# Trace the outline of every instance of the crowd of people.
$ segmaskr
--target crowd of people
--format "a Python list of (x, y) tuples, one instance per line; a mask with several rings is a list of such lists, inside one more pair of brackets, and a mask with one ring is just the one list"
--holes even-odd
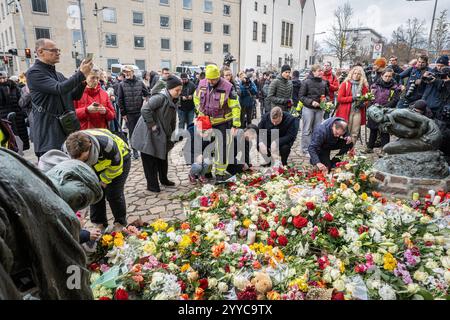
[[(101, 231), (107, 227), (106, 206), (107, 201), (114, 216), (114, 229), (119, 230), (127, 224), (124, 188), (133, 160), (141, 159), (148, 190), (156, 193), (161, 191), (160, 185), (173, 188), (176, 184), (168, 179), (169, 153), (176, 144), (185, 141), (183, 151), (186, 162), (190, 167), (189, 180), (192, 184), (222, 183), (232, 176), (251, 169), (250, 148), (253, 142), (268, 166), (277, 161), (286, 166), (295, 141), (301, 136), (300, 152), (319, 170), (327, 172), (339, 161), (339, 157), (353, 149), (361, 137), (361, 128), (366, 125), (371, 131), (363, 153), (373, 153), (375, 148), (386, 146), (391, 136), (380, 129), (375, 121), (367, 120), (366, 111), (371, 104), (379, 104), (383, 109), (410, 108), (437, 121), (444, 137), (449, 137), (450, 119), (450, 102), (449, 59), (445, 55), (436, 60), (436, 68), (430, 69), (427, 56), (422, 55), (405, 70), (400, 67), (396, 57), (376, 59), (370, 68), (356, 62), (347, 73), (334, 72), (331, 62), (312, 66), (309, 74), (302, 82), (299, 72), (284, 64), (278, 72), (268, 71), (261, 73), (251, 68), (234, 75), (229, 66), (207, 65), (203, 73), (192, 75), (183, 73), (178, 76), (165, 69), (160, 72), (145, 72), (142, 79), (137, 79), (132, 66), (125, 66), (115, 79), (96, 67), (93, 61), (84, 60), (75, 74), (68, 79), (55, 70), (61, 56), (55, 42), (48, 39), (39, 39), (36, 43), (37, 60), (29, 70), (16, 81), (0, 71), (0, 145), (17, 151), (30, 149), (30, 140), (41, 166), (64, 158), (61, 153), (86, 163), (97, 173), (104, 192), (103, 200), (90, 207), (90, 219)], [(444, 143), (440, 150), (449, 158), (449, 145)], [(338, 156), (331, 158), (331, 150), (338, 150)]]

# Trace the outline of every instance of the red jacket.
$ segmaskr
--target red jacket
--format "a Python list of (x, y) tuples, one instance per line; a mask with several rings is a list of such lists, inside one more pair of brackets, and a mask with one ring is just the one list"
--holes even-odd
[[(82, 97), (79, 101), (74, 101), (75, 110), (81, 126), (81, 130), (96, 128), (101, 128), (108, 129), (108, 122), (114, 120), (116, 115), (115, 110), (106, 91), (104, 91), (99, 85), (94, 89), (86, 87)], [(87, 108), (94, 102), (96, 102), (105, 107), (107, 111), (105, 114), (97, 113), (89, 113)]]
[(337, 77), (332, 73), (332, 71), (327, 72), (329, 73), (323, 72), (322, 77), (322, 79), (329, 82), (330, 100), (331, 101), (333, 102), (334, 101), (335, 91), (336, 93), (339, 89), (339, 81)]
[[(353, 99), (352, 94), (352, 86), (351, 82), (347, 81), (342, 83), (339, 89), (338, 96), (337, 100), (339, 104), (338, 108), (336, 112), (336, 117), (340, 117), (345, 119), (348, 123), (351, 110), (352, 102)], [(366, 107), (360, 109), (361, 115), (361, 125), (366, 125)], [(362, 95), (365, 95), (370, 90), (365, 86), (363, 86), (362, 91)]]

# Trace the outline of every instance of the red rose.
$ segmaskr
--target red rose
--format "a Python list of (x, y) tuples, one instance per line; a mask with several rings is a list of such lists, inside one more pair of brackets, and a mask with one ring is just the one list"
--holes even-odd
[(277, 214), (274, 218), (274, 220), (277, 224), (279, 220), (279, 216)]
[(104, 301), (108, 300), (112, 300), (108, 297), (105, 296), (101, 297), (97, 300), (106, 300)]
[(122, 289), (118, 289), (115, 294), (115, 299), (118, 300), (128, 300), (129, 296), (126, 290)]
[(230, 273), (230, 266), (228, 265), (226, 265), (224, 269), (226, 273)]
[(275, 243), (273, 239), (271, 238), (270, 237), (267, 241), (267, 244), (270, 246), (274, 246)]
[[(268, 204), (269, 208), (273, 210), (274, 208), (275, 210), (276, 206), (273, 202), (269, 202)], [(443, 197), (442, 198), (443, 200)]]
[(331, 237), (336, 238), (338, 238), (340, 236), (339, 233), (338, 229), (334, 227), (330, 228), (329, 227), (328, 233)]
[(203, 289), (204, 290), (206, 290), (208, 287), (208, 280), (205, 278), (201, 279), (199, 281), (199, 287)]
[(345, 300), (345, 298), (343, 292), (335, 292), (337, 293), (333, 293), (332, 296), (331, 300)]
[(89, 269), (93, 271), (99, 270), (100, 269), (100, 265), (97, 263), (93, 263), (89, 265)]
[(296, 228), (300, 229), (304, 227), (308, 224), (308, 220), (305, 218), (301, 216), (297, 216), (293, 219), (293, 223)]
[(367, 232), (368, 232), (369, 228), (366, 226), (363, 225), (358, 228), (358, 233), (361, 234)]
[(284, 247), (285, 246), (288, 244), (288, 240), (286, 236), (279, 236), (278, 239), (278, 243), (279, 245)]
[(273, 229), (270, 233), (270, 236), (272, 239), (276, 239), (278, 236), (276, 232), (277, 231), (273, 231)]
[(327, 212), (326, 214), (325, 212), (324, 219), (325, 221), (332, 222), (334, 219), (333, 215), (331, 215), (331, 214)]
[(186, 289), (186, 284), (183, 282), (185, 281), (179, 280), (178, 283), (181, 289), (181, 291), (187, 290)]
[(269, 223), (265, 220), (260, 220), (258, 224), (260, 230), (265, 231), (269, 228)]
[(203, 207), (208, 207), (208, 197), (204, 196), (203, 195), (200, 199), (200, 206)]
[(315, 204), (312, 202), (307, 202), (306, 205), (307, 209), (310, 210), (314, 210), (315, 208)]
[(286, 217), (283, 217), (281, 221), (282, 226), (286, 226), (287, 222), (287, 221)]

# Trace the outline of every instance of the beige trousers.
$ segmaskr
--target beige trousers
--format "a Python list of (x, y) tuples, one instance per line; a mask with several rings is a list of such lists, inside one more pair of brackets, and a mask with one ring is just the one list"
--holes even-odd
[(359, 137), (361, 125), (361, 111), (355, 111), (351, 110), (349, 118), (348, 127), (348, 129), (352, 138), (352, 141), (355, 146)]

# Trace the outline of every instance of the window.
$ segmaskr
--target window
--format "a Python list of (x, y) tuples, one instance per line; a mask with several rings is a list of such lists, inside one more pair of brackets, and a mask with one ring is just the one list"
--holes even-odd
[(167, 69), (171, 70), (171, 61), (169, 60), (161, 60), (161, 69), (165, 68), (169, 68)]
[(205, 22), (204, 25), (204, 32), (208, 33), (212, 33), (212, 23), (208, 22)]
[(14, 44), (14, 39), (12, 29), (12, 27), (9, 27), (9, 31), (10, 35), (11, 44)]
[(182, 60), (181, 65), (186, 66), (191, 66), (192, 65), (192, 61), (183, 61)]
[(306, 50), (309, 50), (309, 45), (310, 37), (308, 34), (306, 37)]
[(116, 23), (117, 21), (116, 11), (115, 8), (106, 8), (102, 10), (103, 17), (103, 21), (107, 22)]
[(264, 5), (263, 9), (263, 13), (266, 14), (267, 14), (267, 5)]
[(254, 10), (257, 11), (258, 11), (258, 2), (255, 1), (254, 4)]
[(223, 27), (223, 34), (226, 35), (230, 35), (230, 25), (226, 24), (224, 24)]
[(109, 33), (105, 33), (105, 45), (108, 47), (117, 47), (117, 34)]
[(133, 24), (138, 25), (144, 25), (144, 16), (143, 12), (133, 12)]
[(262, 24), (262, 42), (265, 43), (266, 43), (267, 27), (267, 25), (266, 24)]
[(229, 5), (224, 5), (223, 12), (224, 15), (226, 16), (230, 16), (231, 12), (231, 6)]
[(120, 63), (119, 60), (120, 59), (114, 58), (110, 59), (107, 59), (107, 67), (108, 71), (111, 71), (111, 66), (114, 64), (118, 64)]
[(188, 51), (191, 52), (192, 50), (192, 41), (184, 41), (184, 51)]
[(4, 20), (5, 18), (5, 10), (3, 2), (1, 5), (2, 17)]
[(47, 0), (32, 0), (32, 10), (33, 12), (44, 13), (48, 13), (47, 6)]
[(169, 5), (169, 0), (161, 0), (159, 1), (160, 5), (170, 6)]
[(210, 0), (204, 0), (204, 12), (208, 13), (212, 13), (213, 11), (213, 2)]
[(229, 53), (230, 49), (229, 51), (229, 44), (223, 44), (223, 54)]
[(170, 17), (168, 16), (160, 16), (160, 27), (163, 28), (169, 28), (170, 26)]
[(210, 42), (205, 42), (204, 45), (204, 49), (205, 53), (212, 53), (212, 43)]
[(257, 41), (258, 29), (258, 24), (257, 22), (253, 22), (253, 40), (256, 41)]
[(185, 31), (192, 31), (192, 20), (190, 19), (184, 19), (183, 22), (183, 27)]
[(283, 20), (282, 25), (281, 45), (281, 46), (292, 47), (293, 45), (293, 24), (286, 22), (285, 23)]
[(288, 1), (288, 5), (290, 6), (291, 5), (291, 1), (289, 0)]
[(161, 41), (161, 50), (170, 50), (170, 39), (166, 38), (162, 38)]
[(261, 67), (261, 55), (257, 55), (257, 67)]
[(48, 28), (35, 28), (35, 33), (36, 39), (38, 39), (45, 38), (50, 39), (50, 29)]
[(144, 60), (137, 59), (135, 60), (135, 64), (139, 69), (140, 70), (146, 70), (146, 61)]
[(183, 0), (183, 9), (192, 9), (192, 0)]
[(134, 47), (137, 48), (144, 48), (145, 46), (145, 40), (143, 36), (134, 36)]
[(278, 66), (280, 69), (282, 66), (282, 59), (283, 58), (279, 57)]

